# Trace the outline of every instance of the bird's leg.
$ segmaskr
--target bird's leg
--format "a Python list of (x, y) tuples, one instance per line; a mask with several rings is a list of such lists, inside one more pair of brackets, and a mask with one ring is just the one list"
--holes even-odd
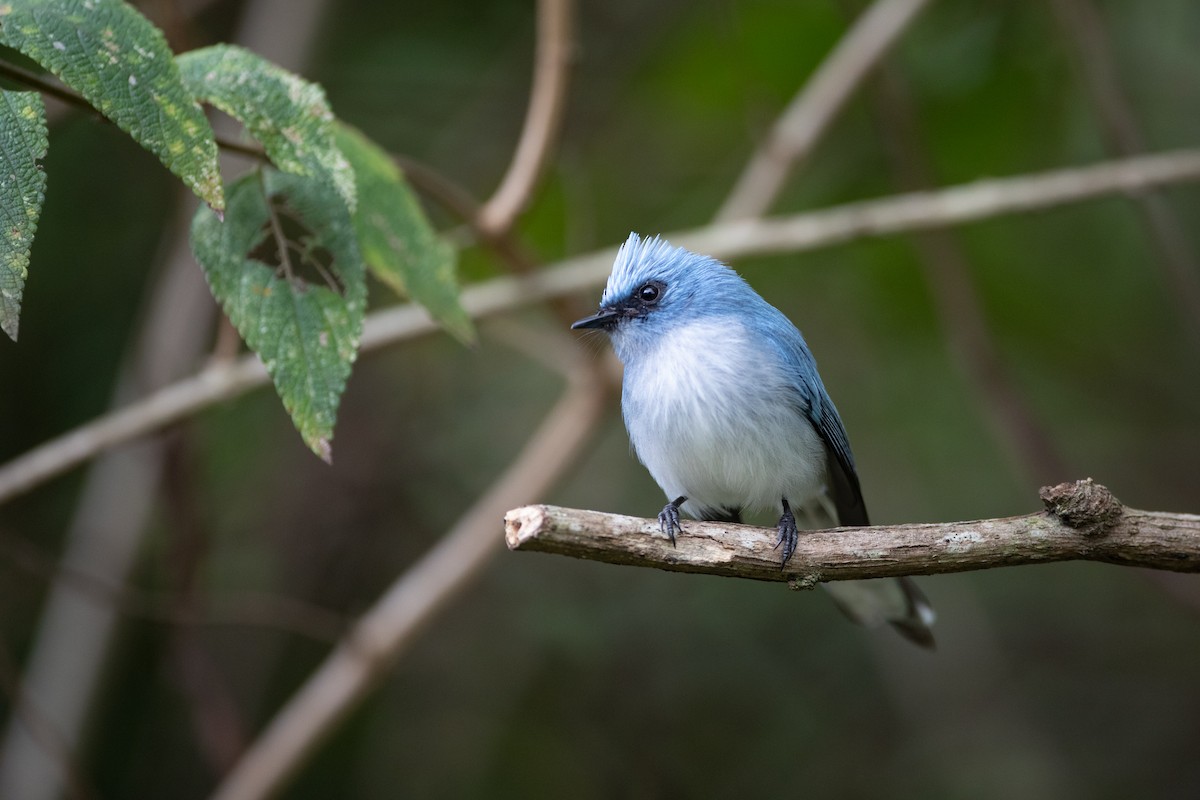
[(680, 506), (689, 499), (685, 496), (681, 496), (666, 505), (658, 515), (658, 519), (661, 531), (668, 536), (674, 548), (676, 541), (676, 533), (682, 533), (679, 514)]
[(773, 548), (778, 548), (780, 544), (784, 545), (781, 570), (784, 568), (796, 549), (799, 537), (797, 524), (794, 515), (785, 496), (782, 500), (783, 512), (778, 523), (778, 538)]

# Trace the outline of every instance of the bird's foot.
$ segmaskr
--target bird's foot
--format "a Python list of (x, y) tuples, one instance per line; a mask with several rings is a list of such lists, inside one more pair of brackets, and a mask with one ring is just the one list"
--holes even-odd
[(681, 496), (666, 505), (658, 515), (660, 530), (667, 535), (674, 548), (676, 541), (676, 534), (682, 532), (679, 513), (681, 505), (687, 500), (687, 496)]
[(783, 555), (781, 563), (781, 571), (785, 568), (786, 564), (793, 554), (797, 546), (799, 535), (795, 517), (785, 497), (782, 501), (783, 513), (778, 523), (778, 538), (773, 548), (777, 549), (783, 544)]

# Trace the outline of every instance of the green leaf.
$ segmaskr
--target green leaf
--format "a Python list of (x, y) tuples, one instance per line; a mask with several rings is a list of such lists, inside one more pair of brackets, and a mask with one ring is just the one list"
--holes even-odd
[(368, 266), (377, 277), (399, 293), (421, 304), (453, 335), (465, 342), (474, 341), (474, 331), (470, 318), (460, 304), (458, 286), (455, 274), (456, 250), (435, 232), (393, 160), (384, 151), (353, 127), (339, 123), (335, 127), (337, 144), (355, 170), (359, 203), (354, 219), (359, 245)]
[(333, 185), (352, 211), (355, 206), (355, 186), (353, 170), (334, 143), (332, 127), (333, 117), (322, 88), (295, 75), (243, 48), (226, 45), (217, 45), (177, 56), (184, 84), (195, 97), (216, 107), (242, 122), (250, 134), (261, 143), (274, 165), (283, 171), (325, 179)]
[(214, 135), (200, 107), (183, 88), (178, 68), (161, 32), (131, 6), (118, 0), (0, 0), (0, 42), (22, 52), (53, 73), (146, 149), (152, 152), (199, 197), (219, 212), (224, 206)]
[(38, 93), (0, 90), (0, 225), (4, 234), (0, 238), (0, 327), (15, 341), (18, 335), (19, 314), (24, 285), (28, 274), (29, 254), (45, 194), (46, 177), (37, 162), (46, 156), (48, 144), (44, 105)]
[(333, 188), (321, 181), (268, 169), (245, 176), (230, 186), (227, 193), (228, 209), (224, 223), (206, 207), (198, 210), (191, 228), (192, 249), (202, 266), (213, 293), (245, 341), (261, 357), (290, 416), (309, 448), (327, 461), (338, 407), (360, 341), (366, 298), (365, 272), (348, 210)]

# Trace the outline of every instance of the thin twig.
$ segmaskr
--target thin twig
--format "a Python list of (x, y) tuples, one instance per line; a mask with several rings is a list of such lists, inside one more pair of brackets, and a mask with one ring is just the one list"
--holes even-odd
[(810, 588), (820, 582), (945, 573), (1070, 560), (1085, 560), (1182, 572), (1200, 572), (1200, 515), (1140, 511), (1122, 507), (1106, 489), (1087, 480), (1041, 490), (1048, 511), (1022, 516), (978, 521), (847, 528), (805, 532), (788, 564), (781, 569), (774, 530), (724, 523), (686, 522), (674, 546), (661, 532), (657, 520), (548, 506), (519, 507), (506, 514), (506, 541), (511, 549), (552, 553), (603, 562), (766, 581), (785, 581), (797, 588)]
[(746, 165), (715, 219), (720, 222), (761, 216), (768, 211), (789, 177), (810, 154), (823, 134), (871, 70), (911, 24), (929, 0), (877, 0), (856, 21), (775, 122), (767, 136)]
[(260, 187), (263, 193), (271, 231), (274, 239), (285, 279), (290, 286), (294, 283), (295, 273), (292, 267), (288, 249), (288, 241), (284, 233), (270, 194), (266, 185), (265, 176), (261, 170), (257, 174)]
[(358, 622), (343, 641), (268, 725), (213, 796), (213, 800), (259, 800), (276, 793), (310, 753), (359, 702), (387, 671), (399, 653), (444, 604), (462, 588), (499, 548), (496, 524), (514, 499), (542, 496), (580, 454), (601, 419), (607, 400), (604, 386), (591, 370), (580, 369), (555, 407), (506, 471), (417, 564), (408, 569)]
[(0, 60), (0, 77), (4, 77), (59, 100), (64, 103), (76, 107), (83, 108), (99, 113), (89, 102), (76, 92), (55, 81), (49, 80), (10, 63)]
[(253, 160), (265, 163), (270, 163), (269, 157), (260, 145), (241, 141), (221, 134), (215, 134), (214, 139), (219, 148), (229, 153), (241, 155)]
[(477, 222), (481, 229), (492, 234), (509, 230), (528, 202), (553, 149), (558, 133), (565, 103), (572, 50), (573, 0), (539, 0), (537, 7), (537, 42), (533, 83), (527, 113), (520, 138), (511, 163), (499, 187), (481, 209)]
[[(745, 220), (665, 234), (673, 243), (726, 260), (744, 256), (805, 251), (862, 238), (938, 228), (1010, 214), (1052, 207), (1104, 195), (1139, 190), (1152, 186), (1200, 180), (1200, 150), (1182, 150), (1030, 175), (981, 181), (934, 191), (910, 193), (779, 218)], [(268, 374), (253, 355), (214, 365), (38, 446), (0, 466), (0, 504), (118, 444), (139, 437), (268, 383)], [(473, 318), (482, 318), (603, 285), (610, 270), (615, 247), (563, 260), (534, 275), (500, 277), (464, 289), (461, 304)], [(366, 322), (359, 352), (365, 353), (437, 330), (436, 323), (422, 307), (407, 304), (370, 314)]]

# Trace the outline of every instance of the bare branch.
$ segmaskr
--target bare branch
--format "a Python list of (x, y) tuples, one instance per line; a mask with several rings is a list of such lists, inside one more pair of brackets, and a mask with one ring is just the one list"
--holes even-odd
[(573, 0), (539, 0), (537, 19), (538, 40), (533, 85), (525, 122), (512, 162), (498, 189), (482, 208), (478, 218), (479, 227), (492, 235), (508, 230), (528, 202), (552, 150), (559, 128), (565, 102), (569, 67), (572, 54), (572, 32)]
[(214, 800), (259, 800), (275, 793), (326, 735), (354, 708), (387, 671), (401, 651), (451, 596), (455, 595), (495, 553), (500, 544), (495, 528), (504, 511), (515, 502), (544, 494), (581, 452), (602, 416), (608, 395), (594, 370), (581, 368), (556, 406), (503, 475), (463, 516), (434, 548), (396, 580), (299, 691), (282, 708), (215, 793)]
[[(1099, 196), (1200, 179), (1200, 149), (1174, 151), (1030, 175), (980, 181), (939, 190), (910, 193), (778, 218), (744, 220), (665, 234), (673, 243), (726, 260), (751, 255), (806, 251), (865, 237), (941, 228), (1003, 215), (1052, 207)], [(246, 356), (231, 363), (217, 364), (49, 441), (0, 466), (0, 504), (114, 446), (146, 434), (267, 383), (267, 373), (255, 356)], [(481, 318), (603, 285), (617, 249), (610, 248), (560, 261), (535, 274), (496, 278), (463, 290), (462, 305), (472, 317)], [(364, 353), (435, 331), (437, 325), (423, 308), (409, 303), (368, 316), (360, 349)]]
[(1007, 214), (1056, 206), (1103, 194), (1137, 192), (1153, 186), (1200, 179), (1200, 150), (1184, 150), (1104, 162), (1087, 167), (1053, 170), (1033, 175), (984, 180), (943, 189), (896, 195), (878, 200), (862, 201), (815, 212), (768, 219), (748, 219), (702, 229), (675, 237), (695, 249), (725, 256), (793, 252), (850, 241), (857, 238), (945, 227)]
[(1086, 480), (1041, 490), (1048, 512), (979, 521), (831, 529), (804, 533), (787, 567), (781, 571), (774, 530), (725, 523), (687, 522), (675, 548), (660, 531), (656, 520), (548, 506), (529, 506), (512, 510), (504, 518), (509, 549), (553, 553), (602, 562), (767, 581), (786, 581), (798, 588), (809, 588), (819, 582), (954, 572), (1059, 561), (1085, 560), (1182, 572), (1200, 572), (1200, 515), (1140, 511), (1122, 507), (1105, 488)]
[(877, 0), (855, 22), (851, 29), (842, 37), (818, 70), (796, 95), (774, 124), (768, 135), (746, 165), (716, 217), (717, 222), (761, 216), (768, 211), (790, 175), (811, 153), (820, 138), (867, 75), (909, 26), (929, 0)]

